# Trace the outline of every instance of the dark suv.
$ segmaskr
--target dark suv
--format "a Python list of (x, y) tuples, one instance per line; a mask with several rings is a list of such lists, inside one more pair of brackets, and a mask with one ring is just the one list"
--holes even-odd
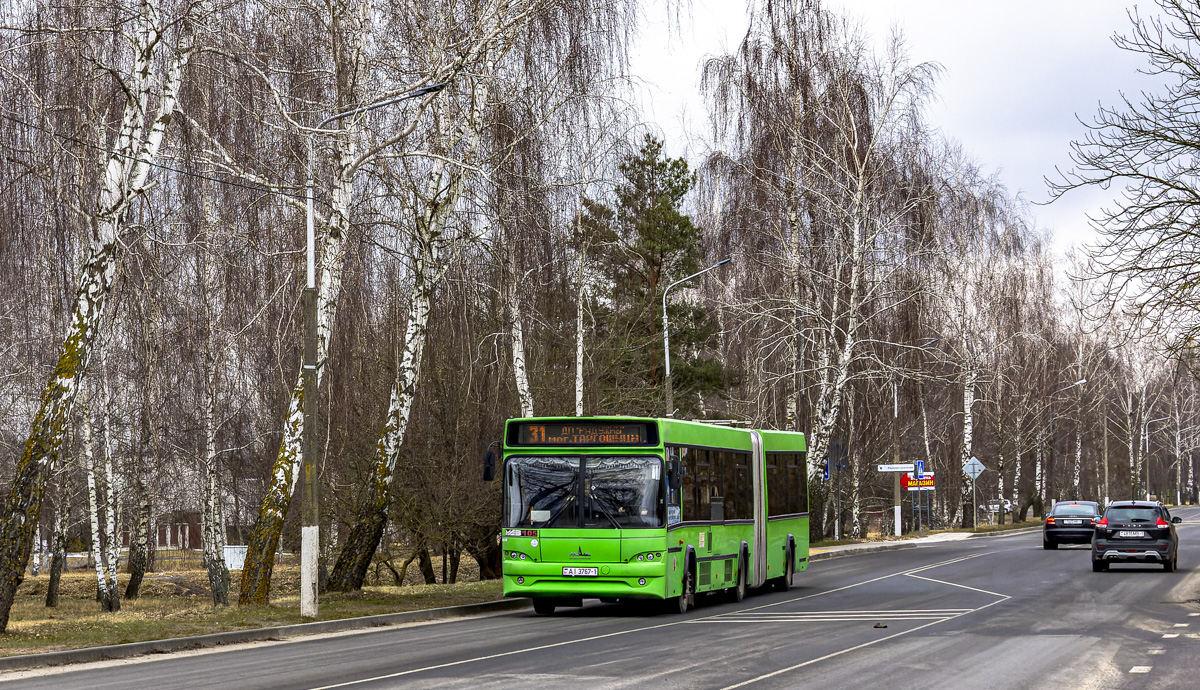
[(1056, 549), (1060, 543), (1071, 543), (1086, 544), (1091, 542), (1095, 524), (1099, 517), (1099, 504), (1091, 501), (1058, 501), (1047, 516), (1043, 526), (1043, 549)]
[(1109, 505), (1103, 517), (1096, 524), (1092, 541), (1092, 560), (1093, 570), (1098, 572), (1107, 570), (1111, 562), (1144, 562), (1161, 563), (1167, 572), (1173, 572), (1177, 566), (1178, 540), (1175, 525), (1182, 522), (1180, 517), (1171, 517), (1168, 511), (1158, 503), (1142, 501), (1117, 501)]

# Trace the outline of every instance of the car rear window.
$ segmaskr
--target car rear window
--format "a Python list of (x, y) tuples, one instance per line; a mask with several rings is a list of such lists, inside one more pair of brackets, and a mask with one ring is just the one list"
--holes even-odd
[(1063, 504), (1059, 503), (1053, 508), (1052, 515), (1059, 516), (1093, 516), (1097, 514), (1096, 510), (1093, 506), (1078, 504)]
[(1158, 512), (1155, 508), (1123, 507), (1114, 507), (1107, 511), (1106, 516), (1110, 521), (1125, 522), (1154, 522), (1158, 516)]

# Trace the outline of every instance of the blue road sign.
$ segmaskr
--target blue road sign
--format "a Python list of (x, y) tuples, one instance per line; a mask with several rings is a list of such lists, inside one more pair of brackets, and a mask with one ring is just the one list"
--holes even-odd
[(915, 478), (922, 479), (924, 474), (923, 468), (924, 468), (924, 460), (917, 460), (915, 463)]

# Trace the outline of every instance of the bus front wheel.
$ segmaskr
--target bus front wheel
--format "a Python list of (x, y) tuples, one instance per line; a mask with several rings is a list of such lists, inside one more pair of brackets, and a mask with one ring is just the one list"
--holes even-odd
[(549, 599), (535, 598), (533, 601), (533, 607), (536, 614), (546, 616), (553, 615), (556, 608), (555, 603)]
[(694, 607), (695, 586), (693, 572), (689, 562), (688, 567), (684, 570), (681, 595), (668, 600), (668, 611), (681, 614), (687, 613), (688, 609)]

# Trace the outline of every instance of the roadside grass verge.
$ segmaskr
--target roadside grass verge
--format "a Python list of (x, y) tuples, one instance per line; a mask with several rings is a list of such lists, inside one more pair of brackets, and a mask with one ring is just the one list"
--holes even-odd
[[(27, 577), (16, 595), (7, 632), (0, 639), (0, 656), (31, 654), (293, 624), (311, 621), (299, 616), (299, 569), (276, 565), (273, 586), (274, 598), (269, 606), (239, 608), (236, 604), (238, 580), (235, 572), (230, 608), (214, 608), (204, 570), (147, 574), (138, 600), (122, 600), (119, 613), (102, 613), (95, 599), (96, 582), (94, 573), (63, 573), (58, 608), (46, 608), (44, 600), (48, 577)], [(369, 586), (352, 593), (326, 593), (319, 600), (319, 620), (330, 620), (486, 602), (502, 599), (501, 582), (497, 580), (440, 585)], [(122, 592), (127, 575), (120, 575)]]

